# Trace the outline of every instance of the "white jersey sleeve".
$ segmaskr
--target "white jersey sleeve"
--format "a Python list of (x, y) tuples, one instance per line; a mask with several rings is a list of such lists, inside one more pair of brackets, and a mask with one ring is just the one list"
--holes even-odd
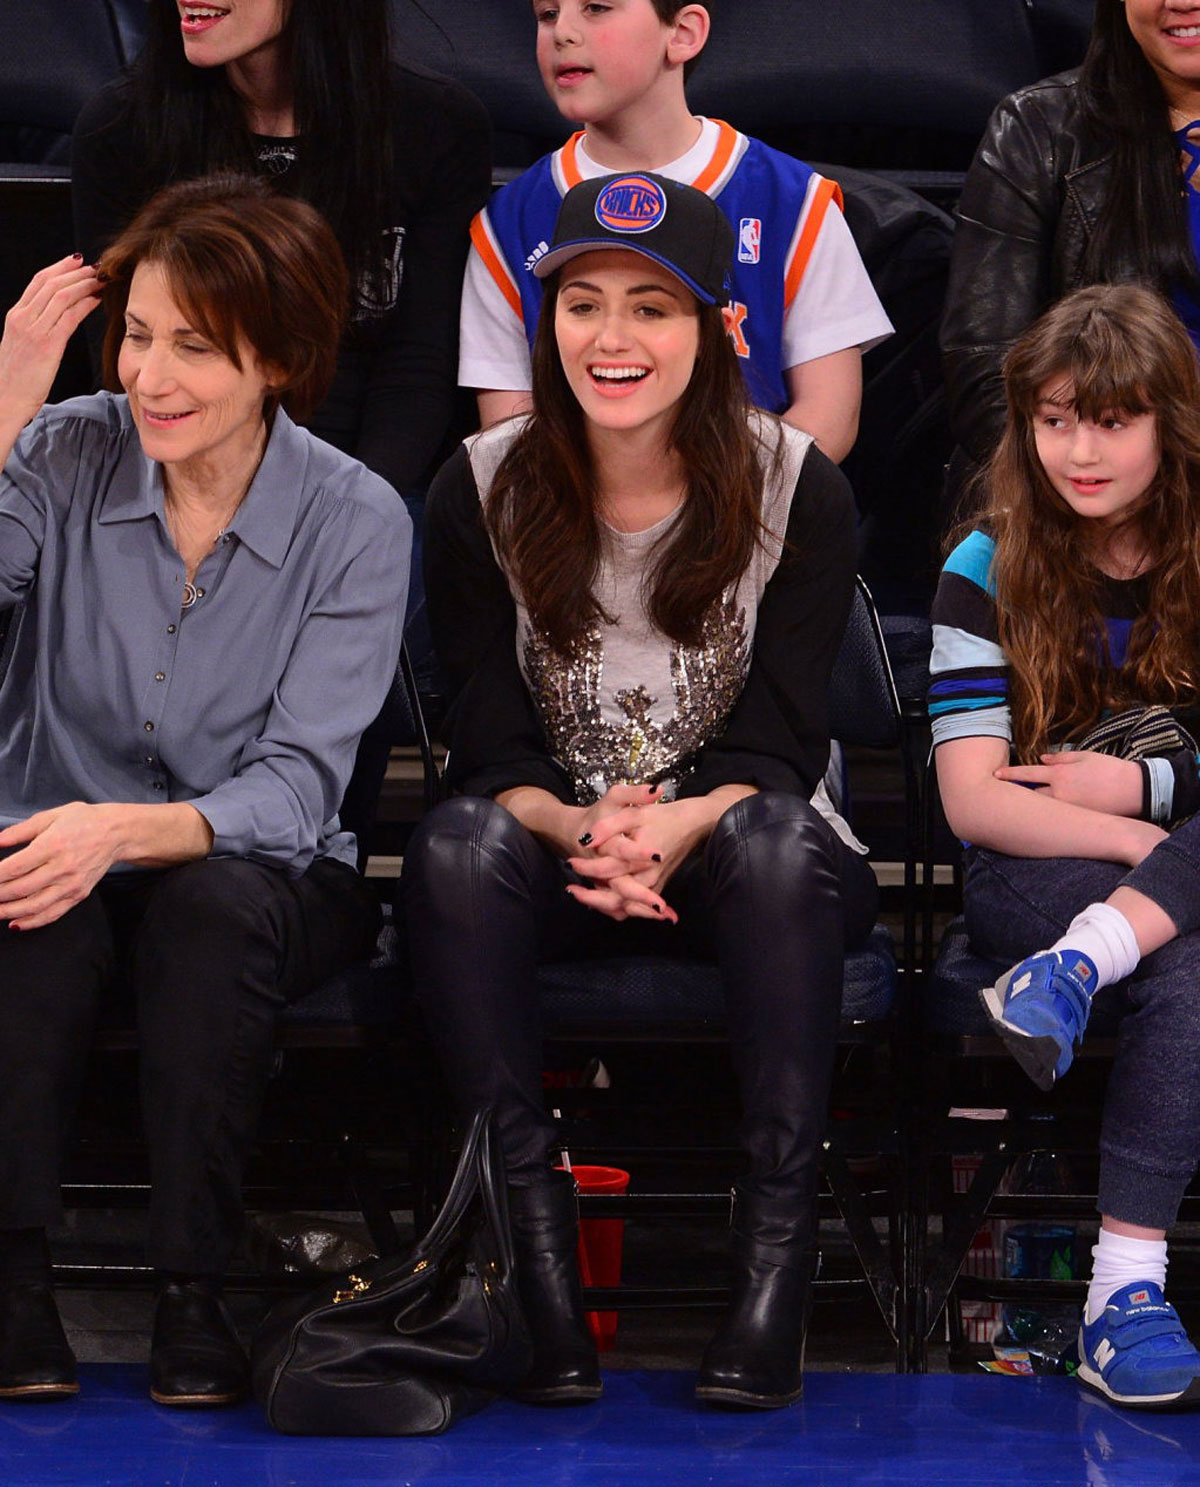
[(785, 318), (782, 348), (783, 370), (850, 347), (859, 346), (864, 352), (894, 331), (870, 280), (842, 211), (832, 204), (825, 213), (810, 259)]
[(473, 244), (470, 250), (465, 273), (461, 306), (458, 381), (460, 386), (479, 390), (526, 391), (531, 388), (531, 365), (529, 348), (522, 322), (514, 310)]

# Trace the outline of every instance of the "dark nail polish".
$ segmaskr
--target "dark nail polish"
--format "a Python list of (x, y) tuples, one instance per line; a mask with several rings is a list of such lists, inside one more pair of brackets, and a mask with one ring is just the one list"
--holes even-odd
[(581, 846), (588, 846), (592, 841), (592, 835), (590, 832), (586, 832), (578, 838), (578, 841)]
[(81, 252), (76, 251), (71, 255), (72, 259), (78, 261), (82, 262), (83, 256)]
[(652, 905), (654, 912), (661, 915), (663, 911), (662, 906), (656, 903)]
[(661, 854), (653, 853), (651, 858), (652, 862), (657, 863), (661, 863), (662, 859)]

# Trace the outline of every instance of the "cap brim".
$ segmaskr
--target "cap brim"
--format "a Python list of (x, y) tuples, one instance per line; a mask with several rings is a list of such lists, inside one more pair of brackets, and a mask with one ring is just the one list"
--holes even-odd
[(536, 277), (544, 278), (570, 260), (585, 253), (600, 250), (621, 250), (635, 252), (659, 264), (681, 282), (701, 301), (711, 305), (719, 302), (709, 290), (703, 288), (664, 257), (634, 239), (615, 241), (611, 236), (597, 239), (580, 239), (560, 244), (538, 260), (533, 270)]

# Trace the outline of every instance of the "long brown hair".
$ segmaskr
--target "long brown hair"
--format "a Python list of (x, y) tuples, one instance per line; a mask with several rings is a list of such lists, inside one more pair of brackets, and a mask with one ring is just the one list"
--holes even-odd
[[(560, 274), (549, 276), (532, 354), (533, 413), (500, 464), (487, 504), (487, 522), (492, 538), (536, 625), (564, 655), (593, 623), (605, 617), (593, 592), (601, 556), (601, 533), (596, 519), (598, 488), (583, 413), (562, 367), (554, 328)], [(763, 479), (779, 457), (779, 447), (766, 449), (750, 428), (744, 382), (719, 307), (698, 303), (699, 347), (692, 375), (678, 408), (669, 444), (683, 465), (686, 496), (680, 516), (655, 552), (645, 577), (644, 603), (654, 626), (680, 645), (698, 645), (705, 615), (724, 590), (744, 572), (763, 533), (760, 516)]]
[[(1004, 434), (986, 474), (990, 500), (986, 521), (995, 541), (993, 568), (1000, 643), (1011, 661), (1013, 734), (1019, 758), (1033, 760), (1051, 743), (1068, 741), (1095, 723), (1107, 709), (1141, 703), (1176, 704), (1194, 695), (1200, 682), (1200, 376), (1195, 349), (1178, 319), (1157, 292), (1133, 285), (1096, 286), (1074, 292), (1041, 317), (1013, 347), (1003, 366), (1009, 410)], [(1034, 421), (1040, 395), (1048, 384), (1069, 389), (1077, 414), (1092, 421), (1112, 413), (1155, 415), (1160, 466), (1132, 517), (1146, 550), (1148, 601), (1132, 629), (1124, 663), (1115, 674), (1109, 669), (1102, 600), (1104, 577), (1087, 558), (1096, 531), (1054, 489), (1036, 452)]]

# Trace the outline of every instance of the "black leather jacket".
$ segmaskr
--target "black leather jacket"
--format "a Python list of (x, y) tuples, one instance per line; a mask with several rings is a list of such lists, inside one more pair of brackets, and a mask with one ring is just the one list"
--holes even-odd
[(1072, 71), (1035, 83), (1007, 97), (994, 112), (967, 177), (960, 203), (942, 331), (942, 345), (953, 435), (975, 461), (986, 460), (1002, 430), (1005, 406), (1001, 374), (1002, 359), (1017, 337), (1055, 300), (1083, 284), (1081, 261), (1106, 197), (1112, 162), (1111, 145), (1085, 137), (1077, 95), (1078, 72)]

